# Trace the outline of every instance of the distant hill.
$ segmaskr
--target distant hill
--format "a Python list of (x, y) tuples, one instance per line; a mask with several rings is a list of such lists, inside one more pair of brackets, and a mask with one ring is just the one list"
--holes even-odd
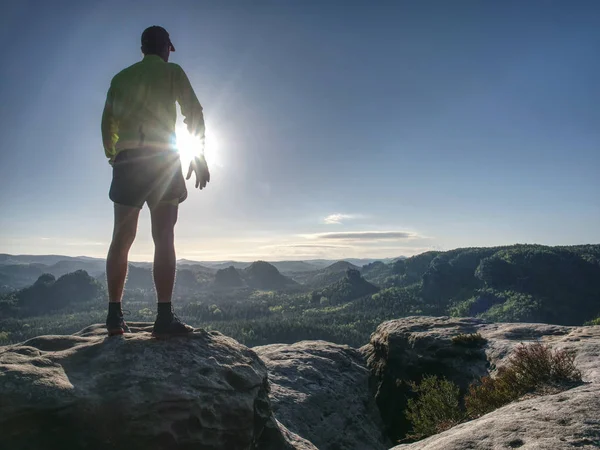
[[(398, 267), (405, 267), (403, 262), (408, 258), (398, 258), (386, 264), (380, 261), (376, 261), (372, 263), (363, 266), (360, 270), (362, 275), (369, 281), (378, 286), (384, 286), (393, 285), (397, 278)], [(434, 253), (429, 252), (425, 255), (433, 255)], [(429, 261), (428, 256), (424, 258)]]
[(226, 269), (229, 267), (233, 267), (237, 269), (243, 269), (250, 266), (251, 262), (224, 261), (210, 262), (212, 261), (204, 261), (199, 263), (213, 269)]
[[(20, 255), (0, 254), (0, 292), (10, 292), (33, 284), (42, 273), (49, 273), (57, 277), (79, 270), (84, 270), (101, 282), (105, 275), (105, 259), (82, 256), (75, 257), (60, 255)], [(268, 262), (281, 273), (301, 283), (313, 286), (322, 286), (336, 281), (343, 275), (339, 275), (348, 267), (337, 267), (335, 260), (318, 259), (314, 260), (298, 261), (289, 260)], [(188, 270), (192, 271), (199, 285), (205, 287), (213, 282), (216, 271), (233, 267), (239, 270), (245, 269), (251, 266), (252, 262), (234, 261), (206, 261), (202, 262), (185, 259), (179, 259), (177, 263), (178, 270)], [(345, 261), (353, 266), (358, 267), (378, 261), (389, 263), (403, 257), (393, 259), (389, 258), (380, 260), (367, 258), (363, 259), (350, 259)], [(130, 261), (130, 267), (152, 270), (152, 262), (143, 261)], [(191, 289), (191, 285), (186, 281), (185, 291)], [(137, 285), (140, 289), (140, 283), (132, 282), (130, 287)], [(322, 269), (327, 269), (327, 273), (319, 273)], [(145, 289), (151, 289), (150, 285)]]
[(23, 264), (35, 264), (35, 263), (47, 265), (53, 265), (60, 261), (103, 261), (101, 259), (86, 257), (74, 257), (59, 255), (20, 255), (0, 254), (0, 265)]
[[(174, 295), (188, 295), (200, 292), (206, 290), (213, 281), (215, 270), (193, 266), (190, 269), (189, 266), (177, 267), (174, 289)], [(134, 263), (129, 263), (128, 272), (125, 287), (125, 293), (134, 290), (150, 291), (154, 290), (154, 281), (151, 266), (145, 267), (140, 267)], [(106, 288), (106, 272), (95, 278)]]
[(336, 282), (331, 284), (323, 289), (312, 293), (312, 303), (322, 305), (324, 301), (328, 305), (334, 305), (350, 301), (376, 293), (379, 289), (375, 286), (364, 279), (358, 270), (353, 268), (348, 268), (341, 279)]
[[(183, 266), (188, 268), (178, 268), (175, 284), (175, 294), (193, 294), (210, 288), (221, 289), (244, 287), (265, 290), (275, 290), (285, 288), (296, 284), (293, 280), (281, 274), (273, 265), (261, 261), (257, 261), (241, 271), (232, 266), (224, 269), (216, 270), (200, 267), (199, 271), (194, 271), (198, 266), (187, 264)], [(125, 292), (138, 289), (143, 290), (149, 290), (154, 289), (151, 269), (138, 267), (130, 263), (125, 288)], [(105, 286), (105, 273), (96, 278)]]
[(128, 270), (127, 275), (127, 279), (125, 285), (125, 291), (129, 290), (138, 289), (153, 289), (154, 285), (152, 272), (150, 269), (140, 268), (130, 264)]
[(344, 260), (342, 261), (338, 261), (332, 264), (324, 269), (322, 270), (326, 273), (337, 273), (341, 271), (346, 271), (350, 269), (358, 270), (360, 268), (359, 267), (350, 262)]
[(600, 245), (561, 246), (518, 245), (482, 248), (463, 248), (444, 252), (431, 251), (384, 266), (376, 265), (363, 269), (364, 277), (386, 288), (379, 297), (388, 304), (394, 304), (406, 297), (408, 291), (415, 298), (418, 310), (427, 310), (431, 314), (451, 314), (461, 316), (477, 316), (495, 321), (512, 322), (540, 322), (567, 325), (578, 325), (600, 315)]
[[(187, 262), (180, 263), (175, 286), (177, 311), (188, 322), (206, 325), (232, 334), (243, 342), (260, 344), (318, 338), (361, 346), (382, 320), (418, 315), (473, 316), (496, 322), (538, 322), (562, 325), (579, 325), (600, 317), (600, 245), (550, 247), (538, 245), (512, 245), (487, 248), (464, 248), (447, 251), (432, 251), (386, 263), (374, 261), (359, 268), (349, 261), (336, 262), (318, 270), (293, 273), (297, 280), (314, 284), (295, 285), (271, 263), (256, 262), (241, 270), (234, 267), (221, 271)], [(86, 292), (94, 294), (95, 283), (81, 273), (71, 278), (67, 275), (60, 284), (55, 276), (47, 274), (34, 279), (25, 294), (19, 291), (0, 294), (0, 332), (0, 342), (20, 342), (42, 331), (53, 333), (57, 330), (82, 328), (93, 321), (104, 321), (105, 302), (95, 300), (81, 304), (82, 299), (90, 299)], [(132, 314), (131, 321), (152, 319), (155, 298), (151, 270), (132, 264), (126, 298)], [(26, 269), (32, 277), (48, 266), (35, 263), (0, 265), (10, 275), (0, 275), (0, 292), (6, 292), (6, 283)], [(140, 286), (142, 292), (131, 291)]]
[(289, 275), (297, 282), (316, 288), (323, 287), (336, 282), (345, 277), (345, 275), (347, 270), (352, 269), (357, 270), (360, 268), (347, 261), (338, 261), (326, 267), (318, 270), (307, 272), (297, 272)]
[(213, 286), (217, 289), (227, 289), (234, 288), (243, 287), (245, 284), (239, 271), (234, 266), (230, 266), (230, 267), (223, 269), (218, 270), (215, 275), (214, 284)]
[(79, 270), (84, 270), (92, 276), (97, 276), (105, 271), (105, 261), (101, 259), (91, 259), (87, 258), (83, 259), (78, 258), (73, 260), (61, 260), (51, 265), (44, 268), (44, 272), (53, 274), (56, 277)]
[(279, 289), (294, 285), (297, 283), (293, 280), (283, 275), (278, 271), (276, 267), (269, 263), (262, 261), (256, 261), (242, 271), (242, 275), (247, 285), (255, 289), (268, 290)]
[[(125, 286), (125, 292), (136, 290), (150, 290), (154, 289), (154, 283), (151, 269), (138, 267), (132, 264), (129, 264)], [(106, 288), (106, 273), (103, 273), (94, 278), (102, 285)]]
[[(395, 258), (344, 258), (343, 260), (352, 264), (359, 267), (378, 261), (385, 263), (389, 263), (393, 262), (397, 259), (405, 258), (404, 256), (400, 256)], [(315, 259), (313, 260), (305, 260), (303, 261), (318, 268), (318, 269), (322, 269), (327, 267), (340, 260), (334, 259)]]
[(152, 262), (140, 261), (129, 261), (129, 265), (132, 266), (134, 266), (140, 268), (148, 269), (152, 269), (153, 264)]
[(30, 286), (22, 289), (10, 295), (15, 298), (8, 301), (0, 301), (0, 316), (38, 315), (65, 308), (74, 303), (79, 304), (100, 298), (104, 293), (102, 286), (85, 271), (80, 270), (62, 276), (57, 279), (51, 274), (43, 274)]
[(212, 270), (209, 276), (204, 272), (196, 271), (192, 269), (178, 267), (176, 274), (176, 278), (174, 288), (174, 295), (180, 295), (193, 294), (198, 292), (205, 287), (211, 282), (214, 276)]
[(185, 259), (180, 259), (178, 260), (177, 261), (177, 265), (203, 265), (203, 264), (197, 261)]
[(0, 265), (0, 280), (2, 280), (2, 285), (6, 286), (7, 289), (12, 290), (20, 289), (28, 286), (32, 284), (44, 273), (43, 269), (36, 265), (23, 263), (24, 264), (14, 264)]
[(78, 270), (84, 270), (95, 277), (103, 273), (105, 269), (105, 262), (101, 259), (82, 257), (67, 257), (55, 255), (10, 255), (2, 254), (0, 257), (0, 280), (2, 285), (7, 289), (17, 290), (30, 285), (34, 283), (41, 274), (45, 273), (49, 273), (56, 277), (60, 277), (68, 273), (72, 273)]
[(208, 268), (198, 264), (177, 264), (177, 271), (176, 286), (181, 272), (186, 271), (193, 273), (196, 281), (199, 285), (205, 287), (213, 281), (217, 270), (210, 268)]
[[(285, 273), (314, 271), (326, 268), (339, 260), (319, 259), (314, 260), (300, 260), (266, 261), (275, 267), (281, 272)], [(208, 268), (217, 269), (223, 269), (232, 266), (237, 269), (244, 269), (250, 266), (252, 262), (242, 261), (194, 261), (183, 259), (178, 261), (178, 265), (183, 264), (188, 264), (192, 265), (199, 264)], [(378, 261), (386, 263), (390, 263), (396, 260), (406, 258), (402, 256), (395, 258), (386, 258), (382, 259), (366, 258), (359, 259), (353, 258), (344, 260), (358, 267)]]
[(178, 263), (177, 266), (177, 270), (181, 270), (183, 269), (190, 270), (197, 273), (213, 274), (213, 276), (216, 272), (216, 269), (203, 266), (199, 264), (184, 264)]
[(284, 273), (305, 272), (317, 270), (319, 269), (319, 266), (303, 261), (278, 261), (276, 262), (271, 262), (272, 265), (277, 268), (280, 272)]

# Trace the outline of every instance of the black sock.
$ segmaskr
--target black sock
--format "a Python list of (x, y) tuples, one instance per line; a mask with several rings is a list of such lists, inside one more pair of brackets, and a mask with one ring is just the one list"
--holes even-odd
[(167, 317), (171, 315), (172, 313), (172, 303), (170, 302), (167, 303), (163, 302), (159, 302), (157, 309), (159, 318), (160, 317)]
[(121, 302), (109, 302), (109, 315), (117, 315), (121, 316), (122, 315)]

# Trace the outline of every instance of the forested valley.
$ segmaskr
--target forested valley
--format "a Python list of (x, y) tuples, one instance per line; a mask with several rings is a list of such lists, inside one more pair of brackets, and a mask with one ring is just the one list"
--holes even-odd
[[(431, 251), (408, 258), (373, 262), (360, 266), (341, 260), (324, 267), (298, 262), (277, 265), (259, 261), (249, 264), (233, 264), (221, 268), (209, 267), (189, 261), (179, 261), (173, 302), (178, 316), (194, 326), (222, 332), (249, 346), (319, 339), (358, 347), (367, 343), (372, 332), (382, 321), (413, 315), (475, 316), (494, 322), (540, 322), (565, 325), (577, 325), (600, 322), (600, 245), (553, 247), (534, 245), (514, 245), (488, 248), (465, 248), (448, 251)], [(3, 254), (0, 261), (0, 345), (20, 342), (37, 335), (73, 333), (93, 323), (103, 323), (106, 315), (106, 285), (102, 260), (74, 259), (56, 261), (17, 261)], [(151, 266), (147, 263), (130, 265), (123, 303), (127, 321), (153, 322), (156, 311), (156, 300), (153, 288)]]

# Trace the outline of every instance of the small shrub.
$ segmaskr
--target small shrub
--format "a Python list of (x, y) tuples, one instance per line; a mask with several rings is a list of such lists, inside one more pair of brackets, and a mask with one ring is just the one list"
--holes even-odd
[(470, 334), (459, 334), (452, 337), (452, 344), (465, 347), (480, 347), (486, 344), (487, 340), (478, 333), (474, 333)]
[(527, 392), (545, 384), (558, 383), (569, 383), (581, 381), (581, 374), (574, 364), (575, 354), (562, 350), (553, 350), (547, 346), (538, 342), (527, 346), (522, 344), (516, 348), (515, 352), (510, 362), (510, 367), (513, 368), (517, 376), (517, 381), (521, 390)]
[(521, 344), (516, 348), (507, 365), (499, 369), (495, 378), (483, 377), (479, 384), (472, 384), (465, 398), (465, 404), (469, 418), (475, 418), (494, 410), (517, 399), (527, 393), (540, 389), (545, 386), (581, 382), (581, 374), (574, 364), (575, 355), (563, 350), (552, 350), (547, 346), (538, 342), (530, 345)]
[(0, 333), (0, 345), (7, 345), (10, 341), (10, 333), (8, 332), (3, 331), (1, 332)]
[(600, 326), (600, 317), (598, 317), (594, 319), (586, 322), (583, 324), (586, 326)]
[(468, 418), (476, 418), (488, 413), (515, 400), (521, 395), (511, 387), (510, 376), (505, 368), (500, 368), (495, 379), (489, 376), (483, 376), (478, 384), (474, 383), (469, 387), (469, 391), (465, 397), (465, 406)]
[(406, 416), (412, 424), (413, 430), (411, 438), (420, 439), (446, 430), (461, 422), (464, 417), (459, 405), (459, 389), (457, 385), (445, 379), (440, 379), (436, 376), (425, 376), (420, 384), (411, 383), (411, 387), (417, 397), (408, 401)]

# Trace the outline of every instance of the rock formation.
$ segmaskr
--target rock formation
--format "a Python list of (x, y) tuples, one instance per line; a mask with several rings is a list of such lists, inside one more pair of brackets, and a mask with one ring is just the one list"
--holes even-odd
[[(376, 399), (388, 431), (394, 437), (401, 437), (407, 426), (403, 414), (407, 390), (405, 381), (420, 379), (425, 373), (447, 377), (463, 388), (476, 378), (495, 371), (518, 343), (540, 341), (552, 347), (577, 352), (575, 362), (583, 375), (584, 385), (556, 394), (537, 397), (507, 405), (476, 420), (459, 425), (443, 433), (412, 444), (395, 447), (404, 450), (442, 450), (521, 448), (559, 449), (574, 448), (598, 448), (600, 444), (600, 327), (574, 327), (521, 323), (487, 323), (473, 318), (423, 317), (411, 317), (382, 323), (371, 337), (370, 343), (361, 349), (377, 381)], [(453, 336), (478, 332), (486, 341), (473, 345), (459, 344)]]
[[(391, 446), (383, 431), (395, 440), (407, 429), (404, 417), (408, 381), (417, 381), (427, 374), (441, 375), (457, 383), (463, 390), (476, 378), (496, 371), (519, 343), (536, 341), (577, 353), (575, 363), (582, 372), (584, 384), (565, 391), (522, 400), (418, 442), (397, 446), (394, 450), (538, 449), (600, 448), (600, 327), (575, 327), (518, 323), (491, 324), (472, 318), (412, 317), (382, 323), (362, 350), (320, 341), (305, 341), (290, 345), (276, 344), (250, 349), (217, 332), (196, 331), (191, 337), (156, 340), (150, 336), (151, 323), (131, 323), (132, 334), (107, 339), (103, 325), (93, 325), (71, 336), (41, 336), (17, 345), (0, 347), (0, 447), (14, 450), (61, 449), (194, 450), (383, 450)], [(455, 339), (456, 335), (478, 333), (483, 339)]]
[(476, 319), (457, 319), (422, 317), (406, 318), (382, 323), (371, 337), (370, 343), (361, 349), (367, 360), (367, 364), (378, 381), (376, 400), (390, 437), (394, 440), (402, 438), (409, 429), (409, 423), (403, 413), (406, 407), (408, 396), (411, 390), (407, 382), (420, 380), (423, 374), (433, 374), (444, 377), (456, 383), (464, 390), (473, 380), (486, 374), (488, 363), (483, 349), (458, 346), (453, 344), (452, 337), (456, 335), (474, 333), (483, 322)]
[(585, 385), (557, 394), (539, 397), (510, 404), (473, 421), (461, 424), (447, 431), (412, 444), (395, 446), (393, 450), (453, 450), (476, 449), (509, 449), (520, 448), (524, 450), (533, 449), (563, 450), (580, 449), (590, 450), (600, 448), (600, 387), (598, 383)]
[(322, 341), (303, 341), (292, 345), (276, 344), (252, 348), (265, 363), (268, 369), (271, 388), (270, 396), (275, 416), (289, 429), (312, 442), (321, 450), (384, 450), (390, 447), (388, 440), (383, 436), (381, 419), (373, 398), (369, 383), (370, 375), (359, 352), (347, 346), (334, 344)]
[(0, 415), (1, 447), (9, 449), (126, 449), (163, 450), (196, 448), (206, 450), (278, 450), (289, 449), (316, 450), (312, 444), (281, 427), (272, 415), (268, 393), (267, 368), (254, 352), (232, 339), (215, 332), (196, 331), (191, 337), (156, 340), (150, 334), (151, 324), (131, 323), (133, 334), (110, 338), (106, 337), (104, 327), (96, 324), (70, 336), (42, 336), (14, 346), (0, 347)]

